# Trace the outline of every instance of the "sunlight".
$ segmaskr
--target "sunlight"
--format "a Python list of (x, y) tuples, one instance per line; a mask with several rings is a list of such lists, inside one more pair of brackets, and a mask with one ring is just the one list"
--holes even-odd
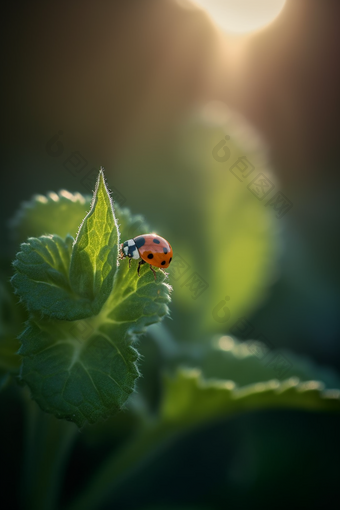
[(268, 25), (279, 15), (283, 8), (286, 0), (198, 0), (194, 1), (205, 9), (210, 15), (217, 25), (221, 27), (226, 32), (232, 34), (242, 34), (256, 31)]

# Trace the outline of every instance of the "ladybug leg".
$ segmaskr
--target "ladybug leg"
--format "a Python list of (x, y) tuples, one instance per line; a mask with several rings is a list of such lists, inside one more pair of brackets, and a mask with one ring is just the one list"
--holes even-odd
[(131, 268), (131, 264), (132, 260), (133, 259), (129, 258), (129, 270)]
[(154, 276), (156, 282), (156, 272), (152, 266), (150, 264), (150, 269), (151, 269), (154, 275)]
[(140, 262), (139, 262), (137, 270), (138, 276), (140, 276), (140, 266), (146, 263), (145, 262), (144, 260), (140, 260)]

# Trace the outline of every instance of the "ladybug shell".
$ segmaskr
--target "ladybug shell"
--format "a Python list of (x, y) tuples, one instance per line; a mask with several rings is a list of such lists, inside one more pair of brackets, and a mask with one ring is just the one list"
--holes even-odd
[(153, 266), (161, 268), (167, 268), (171, 262), (173, 255), (173, 251), (171, 245), (163, 238), (155, 234), (147, 234), (141, 235), (133, 239), (138, 249), (141, 259)]

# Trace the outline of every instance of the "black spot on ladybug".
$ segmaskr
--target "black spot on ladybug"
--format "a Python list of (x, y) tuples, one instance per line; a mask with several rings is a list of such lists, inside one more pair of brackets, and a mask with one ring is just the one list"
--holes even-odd
[(161, 263), (161, 265), (165, 265), (166, 263), (166, 262), (164, 259)]
[(150, 254), (149, 253), (147, 257), (149, 258), (147, 259), (152, 259), (153, 258), (153, 254), (151, 253)]
[(156, 238), (154, 238), (153, 241), (153, 243), (158, 244), (160, 244), (160, 241)]
[(142, 237), (138, 237), (134, 239), (136, 245), (139, 250), (145, 243), (145, 238), (141, 236)]
[(165, 247), (163, 247), (163, 250), (164, 254), (167, 254), (168, 252), (167, 248)]
[(172, 260), (172, 256), (169, 260), (169, 264), (170, 264)]

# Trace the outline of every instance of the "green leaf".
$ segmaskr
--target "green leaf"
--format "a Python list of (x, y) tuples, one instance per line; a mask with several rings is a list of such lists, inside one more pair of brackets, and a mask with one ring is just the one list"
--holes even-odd
[(64, 239), (68, 234), (75, 238), (80, 225), (91, 206), (92, 196), (84, 196), (79, 193), (72, 193), (63, 189), (57, 193), (51, 192), (46, 195), (35, 195), (28, 201), (23, 203), (15, 215), (9, 223), (10, 230), (13, 241), (21, 243), (26, 241), (30, 237), (39, 237), (43, 235), (54, 234), (59, 236)]
[[(62, 319), (75, 320), (90, 316), (97, 311), (96, 307), (87, 299), (77, 297), (67, 282), (68, 278), (66, 274), (64, 265), (60, 259), (70, 259), (70, 252), (73, 239), (67, 234), (71, 233), (75, 235), (84, 217), (91, 206), (91, 198), (77, 193), (73, 193), (63, 190), (57, 194), (52, 192), (46, 196), (36, 195), (28, 202), (24, 203), (22, 207), (11, 222), (16, 238), (26, 239), (25, 235), (31, 232), (36, 236), (40, 236), (39, 240), (29, 240), (22, 247), (22, 252), (18, 254), (14, 265), (18, 273), (13, 277), (12, 282), (29, 311)], [(121, 209), (116, 205), (116, 215), (124, 240), (148, 231), (148, 227), (141, 216), (131, 216), (128, 209)], [(45, 249), (52, 252), (48, 260), (51, 264), (50, 268), (43, 256), (38, 256), (41, 249), (45, 254)], [(59, 289), (48, 284), (53, 284), (56, 277), (63, 286)], [(36, 282), (31, 281), (32, 272), (37, 278)], [(53, 255), (55, 251), (59, 252), (58, 258)], [(57, 235), (43, 236), (52, 232)], [(65, 242), (58, 238), (66, 236)], [(32, 264), (27, 259), (27, 255), (32, 259)], [(55, 291), (59, 294), (56, 299)], [(36, 254), (35, 247), (39, 248)]]
[(138, 279), (135, 268), (128, 270), (127, 264), (122, 264), (111, 296), (98, 315), (84, 320), (70, 322), (53, 320), (30, 321), (28, 326), (20, 338), (22, 345), (20, 353), (23, 358), (21, 377), (29, 386), (35, 399), (42, 409), (55, 415), (76, 422), (79, 427), (87, 422), (94, 423), (101, 418), (106, 418), (122, 407), (125, 401), (134, 388), (135, 381), (139, 374), (137, 366), (138, 352), (132, 345), (135, 335), (143, 332), (146, 326), (158, 321), (168, 313), (169, 289), (164, 283), (165, 275), (158, 271), (156, 283), (151, 272), (144, 270), (142, 276)]
[[(64, 320), (77, 320), (97, 314), (100, 310), (112, 290), (114, 274), (117, 266), (118, 244), (118, 232), (109, 195), (104, 180), (103, 172), (100, 171), (91, 208), (80, 227), (76, 241), (72, 248), (73, 239), (70, 235), (66, 236), (65, 241), (57, 235), (42, 236), (38, 238), (29, 238), (27, 243), (23, 243), (14, 263), (16, 273), (12, 279), (12, 284), (29, 311), (53, 318)], [(77, 206), (79, 212), (79, 200), (71, 203)], [(65, 204), (60, 204), (60, 208), (64, 208)], [(86, 201), (81, 205), (86, 206)]]
[(213, 380), (208, 381), (203, 378), (200, 370), (195, 369), (187, 370), (183, 369), (178, 371), (175, 377), (165, 379), (165, 394), (161, 412), (162, 420), (168, 422), (177, 422), (183, 427), (189, 426), (229, 416), (241, 411), (259, 410), (269, 408), (285, 408), (318, 411), (335, 411), (340, 412), (340, 390), (325, 390), (324, 383), (317, 381), (302, 382), (297, 378), (290, 378), (285, 381), (280, 382), (276, 379), (239, 388), (233, 381)]
[(99, 312), (112, 290), (113, 280), (117, 267), (119, 235), (111, 201), (104, 179), (103, 170), (100, 171), (91, 208), (80, 227), (72, 252), (70, 268), (70, 284), (76, 294), (91, 301), (94, 314)]
[(95, 423), (100, 418), (105, 418), (122, 407), (126, 399), (133, 389), (135, 378), (139, 375), (136, 364), (138, 353), (123, 337), (116, 338), (114, 324), (102, 321), (98, 325), (96, 320), (88, 319), (84, 321), (76, 321), (68, 323), (54, 321), (49, 323), (30, 321), (29, 325), (20, 338), (22, 345), (20, 353), (23, 357), (22, 378), (30, 387), (32, 395), (44, 411), (53, 413), (58, 417), (73, 421), (80, 427), (86, 422)]
[[(238, 137), (233, 135), (233, 122), (223, 128), (211, 130), (206, 140), (205, 154), (209, 155), (206, 164), (209, 169), (209, 178), (216, 184), (213, 193), (209, 194), (206, 203), (206, 214), (209, 230), (206, 234), (207, 245), (211, 246), (215, 239), (219, 239), (219, 247), (214, 257), (214, 263), (208, 266), (206, 276), (210, 284), (210, 297), (209, 310), (205, 317), (205, 326), (208, 331), (225, 332), (229, 330), (238, 318), (257, 308), (266, 295), (268, 289), (276, 275), (279, 236), (278, 221), (266, 205), (256, 198), (249, 188), (250, 183), (257, 174), (263, 173), (272, 184), (276, 183), (275, 176), (271, 174), (269, 164), (261, 146), (257, 147), (253, 150), (245, 149)], [(224, 163), (216, 161), (209, 152), (208, 147), (214, 148), (227, 132), (232, 138), (225, 143), (232, 153), (229, 161)], [(244, 182), (240, 181), (230, 169), (244, 156), (256, 168)], [(225, 296), (230, 298), (224, 305), (230, 310), (230, 319), (219, 321), (218, 318), (224, 315), (223, 310), (216, 311), (217, 304), (224, 300)]]
[[(316, 377), (327, 374), (325, 370), (321, 370), (303, 359), (295, 356), (293, 373), (300, 371), (300, 378), (294, 376), (284, 380), (272, 379), (262, 382), (255, 382), (251, 384), (238, 384), (230, 380), (207, 380), (202, 374), (202, 370), (183, 368), (179, 370), (172, 376), (165, 377), (159, 413), (144, 423), (139, 433), (134, 435), (131, 441), (117, 453), (116, 450), (106, 458), (104, 463), (90, 480), (85, 489), (69, 508), (73, 510), (88, 510), (105, 504), (114, 489), (119, 488), (122, 478), (128, 476), (136, 467), (144, 464), (155, 454), (161, 452), (172, 444), (174, 440), (189, 429), (206, 423), (231, 417), (237, 413), (265, 409), (295, 409), (313, 411), (331, 411), (340, 412), (340, 390), (327, 389), (325, 384), (316, 380), (308, 380), (311, 369)], [(243, 372), (245, 360), (250, 361), (254, 366), (263, 367), (263, 363), (258, 357), (258, 351), (246, 349), (244, 345), (236, 341), (230, 342), (225, 353), (229, 358), (230, 363), (227, 369), (231, 366), (232, 360), (239, 371)], [(220, 343), (213, 342), (213, 347), (219, 355), (227, 348), (226, 337), (222, 337), (224, 341)], [(271, 373), (264, 368), (263, 374), (265, 378)], [(200, 361), (202, 353), (198, 352), (196, 361)]]
[[(121, 163), (119, 187), (126, 187), (131, 176), (131, 168), (137, 165), (148, 185), (148, 192), (153, 201), (144, 201), (137, 186), (129, 190), (129, 199), (137, 208), (142, 206), (148, 218), (156, 209), (155, 228), (166, 227), (165, 237), (171, 242), (174, 249), (174, 259), (168, 270), (170, 275), (169, 280), (175, 290), (172, 306), (173, 321), (171, 330), (175, 336), (204, 342), (212, 332), (226, 333), (240, 317), (248, 315), (264, 301), (269, 287), (277, 276), (277, 257), (279, 253), (280, 230), (285, 218), (278, 220), (270, 207), (266, 207), (267, 197), (261, 201), (249, 189), (250, 182), (260, 173), (267, 175), (272, 183), (276, 184), (275, 178), (269, 174), (269, 165), (264, 148), (254, 143), (258, 136), (252, 132), (247, 140), (248, 126), (229, 111), (225, 116), (220, 105), (214, 122), (201, 122), (197, 120), (182, 128), (180, 137), (169, 139), (167, 143), (150, 152), (127, 151)], [(240, 158), (246, 157), (255, 168), (242, 183), (231, 169)], [(230, 158), (224, 162), (215, 160), (211, 151), (222, 141), (230, 152)], [(230, 313), (230, 319), (223, 320), (223, 306), (215, 312), (218, 304), (224, 301), (227, 295), (228, 299), (224, 306)], [(160, 173), (166, 180), (166, 188), (162, 187)], [(271, 193), (270, 198), (278, 190), (277, 185)], [(230, 140), (225, 140), (225, 135), (230, 135)], [(219, 118), (222, 124), (215, 123)]]
[(304, 381), (315, 379), (322, 381), (329, 387), (340, 388), (340, 378), (332, 369), (319, 367), (310, 360), (287, 350), (272, 350), (266, 345), (258, 340), (251, 340), (242, 342), (230, 336), (215, 337), (210, 344), (196, 351), (196, 359), (190, 354), (196, 349), (192, 346), (186, 356), (186, 365), (200, 368), (205, 379), (228, 379), (234, 381), (239, 387), (275, 379), (283, 381), (290, 377), (296, 377)]
[[(20, 354), (23, 359), (20, 376), (30, 388), (33, 396), (43, 410), (52, 413), (58, 417), (73, 421), (79, 426), (106, 418), (122, 407), (134, 388), (136, 379), (139, 375), (137, 364), (139, 355), (133, 344), (138, 334), (143, 333), (147, 326), (161, 320), (168, 312), (170, 286), (165, 283), (167, 275), (159, 269), (156, 283), (149, 267), (142, 266), (141, 277), (137, 277), (137, 261), (129, 270), (128, 260), (124, 260), (117, 266), (119, 234), (111, 203), (102, 172), (100, 172), (92, 205), (79, 230), (76, 242), (68, 235), (64, 241), (57, 235), (42, 236), (37, 239), (31, 238), (24, 244), (14, 264), (17, 273), (11, 280), (17, 292), (32, 314), (20, 339), (21, 343)], [(131, 217), (127, 210), (119, 211), (119, 220), (126, 235), (142, 233), (146, 229), (141, 217)], [(72, 207), (79, 206), (70, 199), (67, 205), (68, 212), (72, 215)], [(84, 209), (89, 202), (84, 201)]]
[(68, 275), (73, 241), (72, 236), (67, 236), (65, 241), (55, 234), (38, 238), (29, 238), (27, 243), (23, 243), (16, 259), (13, 264), (16, 272), (11, 281), (17, 293), (29, 312), (64, 320), (75, 320), (93, 315), (91, 300), (77, 296), (70, 286)]
[[(66, 190), (62, 190), (57, 193), (51, 192), (46, 195), (34, 195), (31, 200), (24, 202), (19, 210), (15, 215), (10, 222), (10, 226), (13, 239), (24, 243), (29, 237), (38, 237), (52, 233), (64, 239), (68, 235), (75, 237), (84, 218), (90, 209), (92, 202), (92, 197), (87, 195), (84, 196), (79, 193), (72, 193)], [(149, 231), (150, 230), (143, 217), (139, 215), (132, 216), (127, 208), (121, 209), (119, 205), (115, 202), (114, 207), (115, 215), (122, 239), (129, 239)]]
[(320, 369), (310, 362), (291, 353), (272, 351), (265, 365), (263, 358), (259, 355), (261, 344), (257, 343), (255, 348), (254, 342), (240, 343), (228, 337), (222, 337), (225, 350), (227, 338), (231, 340), (226, 351), (217, 347), (211, 351), (217, 355), (211, 357), (207, 351), (203, 354), (201, 362), (195, 361), (201, 368), (180, 368), (173, 377), (165, 376), (165, 387), (161, 410), (161, 421), (170, 422), (177, 426), (184, 427), (233, 415), (238, 412), (271, 408), (285, 408), (318, 411), (340, 411), (340, 380), (331, 370)]

